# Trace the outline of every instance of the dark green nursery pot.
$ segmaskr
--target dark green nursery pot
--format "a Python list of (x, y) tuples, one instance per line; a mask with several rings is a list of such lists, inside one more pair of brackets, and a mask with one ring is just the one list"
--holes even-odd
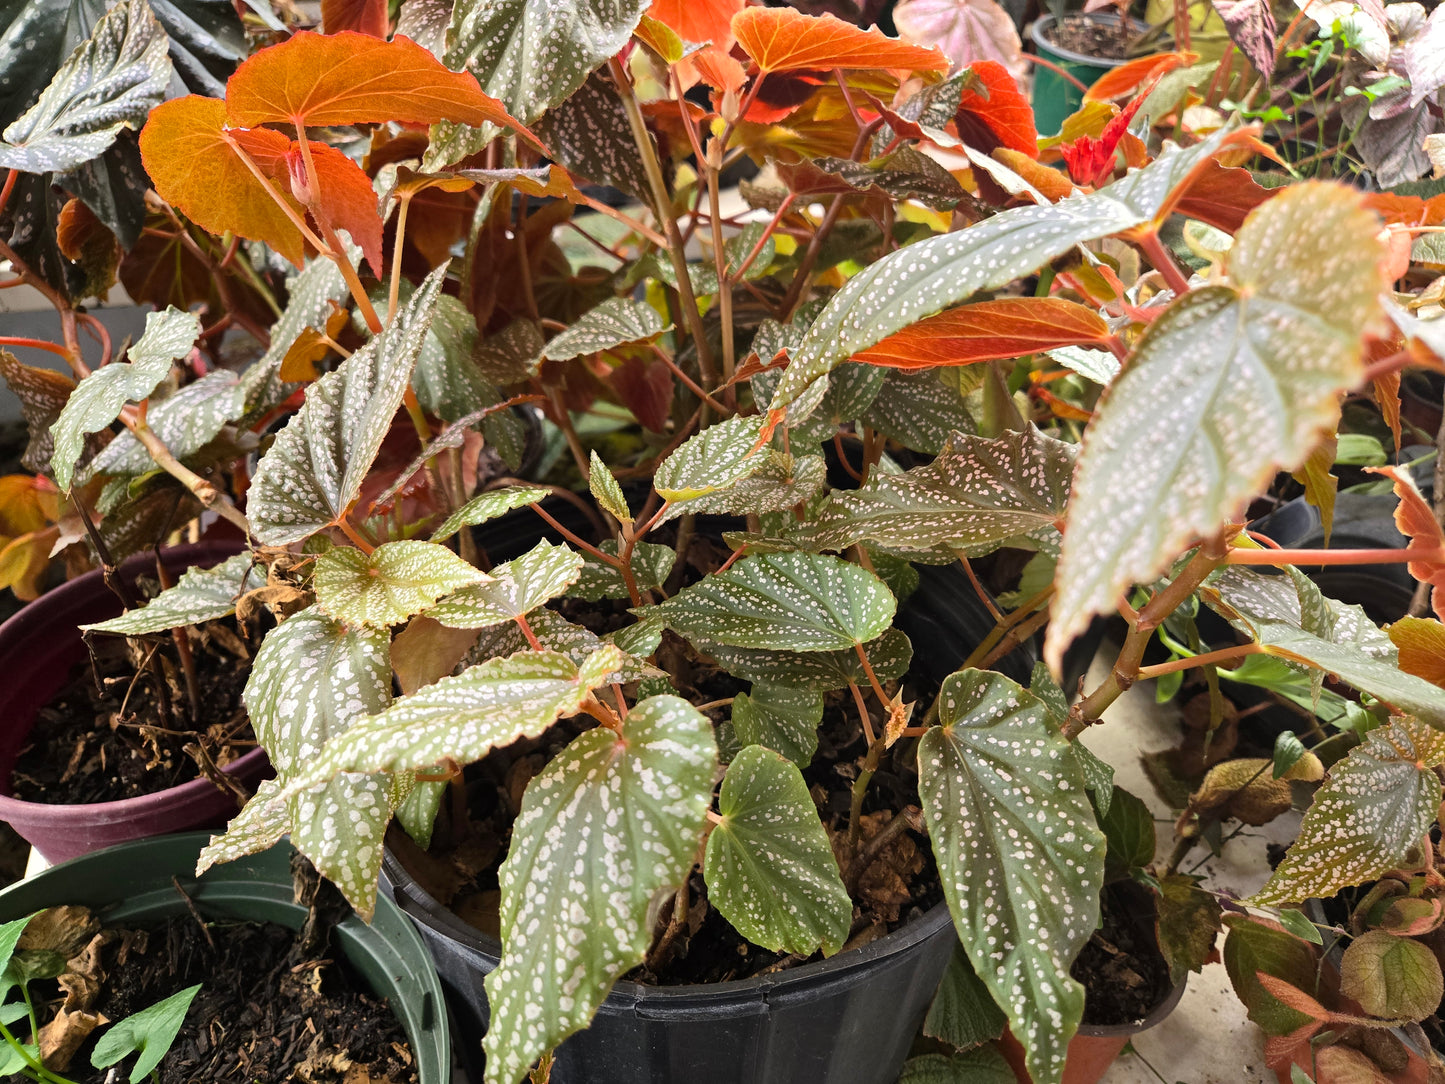
[[(1065, 119), (1079, 109), (1083, 100), (1083, 90), (1043, 63), (1034, 67), (1034, 79), (1031, 99), (1037, 132), (1042, 136), (1058, 134)], [(1086, 86), (1091, 86), (1108, 72), (1127, 61), (1095, 57), (1072, 51), (1050, 42), (1047, 32), (1055, 23), (1054, 15), (1046, 15), (1031, 25), (1029, 33), (1037, 55), (1068, 72)], [(1118, 27), (1118, 16), (1111, 12), (1095, 12), (1083, 16), (1090, 21)], [(1147, 24), (1132, 20), (1137, 35), (1147, 30)]]

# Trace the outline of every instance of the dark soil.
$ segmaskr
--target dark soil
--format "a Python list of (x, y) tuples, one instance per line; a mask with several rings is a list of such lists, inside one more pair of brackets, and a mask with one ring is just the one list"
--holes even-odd
[(1052, 44), (1062, 49), (1099, 59), (1122, 60), (1128, 57), (1129, 36), (1115, 23), (1106, 23), (1087, 17), (1083, 13), (1071, 12), (1043, 28), (1042, 34)]
[(220, 769), (255, 747), (255, 737), (240, 698), (250, 670), (249, 649), (234, 619), (229, 618), (189, 631), (202, 715), (195, 723), (189, 717), (189, 699), (173, 642), (168, 635), (130, 639), (104, 635), (90, 636), (91, 658), (76, 665), (64, 689), (41, 711), (12, 775), (12, 794), (23, 800), (53, 804), (79, 804), (120, 800), (161, 791), (200, 777), (202, 760)]
[(1101, 898), (1102, 907), (1101, 924), (1078, 955), (1070, 974), (1086, 988), (1083, 1023), (1098, 1026), (1133, 1024), (1142, 1021), (1162, 1003), (1172, 989), (1167, 963), (1159, 950), (1154, 930), (1153, 904), (1147, 892), (1128, 882), (1107, 886)]

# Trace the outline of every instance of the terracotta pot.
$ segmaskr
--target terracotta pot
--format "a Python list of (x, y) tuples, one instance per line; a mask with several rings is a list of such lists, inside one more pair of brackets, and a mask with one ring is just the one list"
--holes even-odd
[[(0, 625), (0, 702), (0, 815), (51, 864), (125, 841), (225, 824), (237, 811), (234, 799), (204, 777), (160, 792), (118, 801), (72, 805), (47, 804), (11, 798), (11, 771), (33, 725), (37, 712), (61, 690), (74, 664), (86, 658), (86, 648), (78, 626), (118, 616), (123, 608), (97, 571), (83, 575), (46, 594)], [(240, 551), (235, 542), (203, 542), (162, 551), (167, 569), (177, 575), (192, 566), (208, 567)], [(265, 752), (258, 747), (224, 769), (251, 789), (271, 772)], [(154, 568), (153, 557), (148, 551), (123, 562), (119, 573), (127, 580)]]

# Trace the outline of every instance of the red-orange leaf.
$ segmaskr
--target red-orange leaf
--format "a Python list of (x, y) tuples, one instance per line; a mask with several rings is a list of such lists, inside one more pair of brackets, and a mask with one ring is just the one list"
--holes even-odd
[(1206, 223), (1231, 234), (1236, 232), (1250, 212), (1284, 189), (1279, 188), (1267, 189), (1257, 183), (1247, 169), (1221, 166), (1217, 161), (1210, 160), (1194, 172), (1174, 208), (1177, 213)]
[[(306, 250), (301, 232), (232, 149), (235, 133), (225, 132), (226, 108), (222, 100), (194, 95), (169, 101), (153, 109), (139, 139), (144, 165), (158, 195), (202, 228), (217, 235), (229, 230), (244, 238), (263, 242), (299, 268)], [(292, 141), (278, 132), (260, 130), (248, 134), (254, 156), (282, 163)], [(304, 211), (285, 186), (278, 193), (299, 217)]]
[(426, 49), (402, 36), (388, 42), (350, 31), (328, 36), (304, 31), (280, 44), (261, 50), (240, 65), (227, 83), (226, 109), (231, 125), (248, 128), (266, 124), (301, 124), (317, 126), (391, 122), (425, 124), (449, 120), (476, 126), (489, 122), (525, 132), (497, 100), (483, 93), (473, 75), (450, 71)]
[(788, 7), (749, 7), (737, 13), (732, 20), (732, 32), (742, 47), (763, 72), (845, 69), (900, 69), (945, 74), (951, 64), (939, 50), (914, 45), (886, 36), (875, 29), (863, 30), (832, 15), (810, 16)]
[(386, 39), (389, 27), (388, 0), (321, 0), (322, 30), (327, 34), (334, 34), (345, 31), (354, 31), (380, 39)]
[(1396, 526), (1408, 540), (1407, 553), (1414, 558), (1408, 563), (1408, 571), (1416, 580), (1433, 586), (1431, 604), (1437, 617), (1445, 621), (1445, 535), (1430, 506), (1424, 499), (1408, 472), (1396, 467), (1368, 468), (1392, 480), (1399, 503), (1394, 516)]
[(1174, 69), (1196, 63), (1199, 57), (1190, 51), (1152, 54), (1129, 61), (1107, 72), (1094, 83), (1084, 95), (1084, 101), (1108, 101), (1132, 94), (1154, 78)]
[(731, 55), (718, 47), (710, 46), (683, 60), (683, 64), (690, 64), (701, 80), (709, 86), (721, 91), (737, 93), (747, 80), (741, 64)]
[(1055, 202), (1070, 195), (1075, 187), (1065, 175), (1057, 170), (1041, 164), (1027, 155), (1007, 147), (999, 147), (993, 151), (991, 157), (1007, 166), (1036, 188), (1049, 200)]
[(648, 12), (651, 17), (667, 25), (685, 41), (700, 44), (712, 43), (727, 49), (732, 41), (732, 19), (744, 6), (744, 0), (653, 0)]
[(994, 359), (1016, 357), (1061, 346), (1105, 343), (1111, 334), (1106, 323), (1097, 313), (1077, 303), (1055, 298), (1009, 298), (968, 305), (938, 314), (885, 338), (872, 347), (853, 356), (854, 361), (902, 369), (915, 369), (968, 364)]
[(1032, 108), (1020, 92), (1014, 78), (1003, 65), (995, 61), (977, 61), (968, 68), (974, 79), (965, 86), (955, 118), (960, 137), (973, 148), (988, 154), (998, 147), (1007, 147), (1036, 159), (1038, 155), (1038, 138)]

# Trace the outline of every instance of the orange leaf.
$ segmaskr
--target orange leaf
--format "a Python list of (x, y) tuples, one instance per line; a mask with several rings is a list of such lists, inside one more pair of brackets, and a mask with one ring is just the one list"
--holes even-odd
[(389, 30), (388, 5), (387, 0), (321, 0), (321, 12), (323, 33), (334, 34), (345, 31), (354, 31), (379, 39), (386, 39)]
[(239, 66), (227, 84), (226, 112), (231, 125), (249, 128), (264, 124), (286, 124), (319, 126), (393, 122), (427, 125), (446, 119), (478, 127), (488, 122), (521, 131), (537, 142), (523, 126), (507, 114), (501, 103), (482, 92), (473, 75), (450, 71), (426, 49), (402, 36), (388, 42), (349, 30), (332, 36), (303, 31), (282, 43), (259, 51)]
[(749, 7), (737, 13), (732, 19), (732, 33), (762, 72), (845, 69), (899, 69), (946, 74), (951, 64), (939, 50), (914, 45), (886, 36), (875, 29), (863, 30), (832, 15), (810, 16), (788, 7)]
[(735, 15), (743, 9), (745, 0), (654, 0), (647, 14), (673, 29), (684, 41), (700, 44), (712, 43), (726, 49), (733, 41), (732, 22)]
[(1176, 69), (1196, 63), (1198, 58), (1197, 54), (1172, 52), (1153, 54), (1137, 58), (1107, 72), (1083, 95), (1085, 101), (1106, 101), (1132, 94), (1155, 77)]
[(1322, 1022), (1330, 1019), (1331, 1013), (1313, 997), (1289, 983), (1260, 970), (1256, 975), (1257, 980), (1267, 993), (1295, 1011)]
[(1026, 154), (1008, 147), (997, 147), (990, 156), (1008, 167), (1036, 188), (1050, 201), (1057, 201), (1066, 197), (1074, 191), (1074, 186), (1066, 176), (1057, 170), (1041, 164)]
[[(144, 166), (158, 195), (202, 228), (217, 235), (229, 230), (248, 240), (261, 241), (300, 268), (306, 251), (302, 235), (232, 148), (236, 133), (225, 132), (226, 106), (222, 100), (193, 95), (163, 103), (152, 111), (139, 139)], [(260, 159), (283, 161), (291, 142), (285, 135), (264, 129), (246, 133), (251, 154), (265, 175), (272, 176)], [(277, 193), (299, 217), (305, 211), (285, 187)]]
[(1232, 234), (1238, 230), (1249, 213), (1283, 189), (1265, 189), (1259, 185), (1246, 169), (1226, 167), (1213, 160), (1209, 160), (1193, 172), (1173, 209), (1178, 213), (1198, 220)]
[(700, 79), (709, 86), (726, 93), (740, 91), (746, 81), (746, 75), (740, 62), (719, 47), (710, 46), (683, 60), (685, 64), (690, 64)]
[(42, 529), (48, 521), (47, 506), (53, 511), (53, 499), (41, 499), (49, 496), (38, 486), (36, 477), (24, 474), (0, 475), (0, 532), (11, 537)]
[(1445, 688), (1445, 626), (1439, 621), (1424, 618), (1404, 617), (1387, 628), (1389, 637), (1398, 649), (1398, 669)]
[(998, 147), (1008, 147), (1032, 158), (1038, 158), (1038, 138), (1032, 108), (1019, 90), (1016, 81), (1003, 65), (995, 61), (977, 61), (968, 69), (974, 79), (965, 85), (955, 119), (960, 137), (971, 146), (987, 154)]
[(1106, 342), (1110, 335), (1109, 327), (1097, 313), (1077, 303), (1055, 298), (1010, 298), (973, 304), (949, 310), (890, 335), (872, 347), (852, 356), (854, 361), (895, 368), (910, 369), (969, 364), (993, 359), (1016, 357), (1059, 346)]
[(1401, 421), (1401, 374), (1397, 371), (1376, 376), (1373, 380), (1373, 387), (1376, 403), (1392, 434), (1395, 448), (1401, 447), (1402, 432)]
[(1410, 475), (1398, 467), (1365, 468), (1391, 479), (1399, 501), (1394, 517), (1396, 526), (1409, 541), (1405, 550), (1416, 558), (1408, 563), (1408, 571), (1415, 579), (1432, 586), (1432, 607), (1437, 617), (1445, 621), (1445, 535), (1430, 506), (1424, 499)]

